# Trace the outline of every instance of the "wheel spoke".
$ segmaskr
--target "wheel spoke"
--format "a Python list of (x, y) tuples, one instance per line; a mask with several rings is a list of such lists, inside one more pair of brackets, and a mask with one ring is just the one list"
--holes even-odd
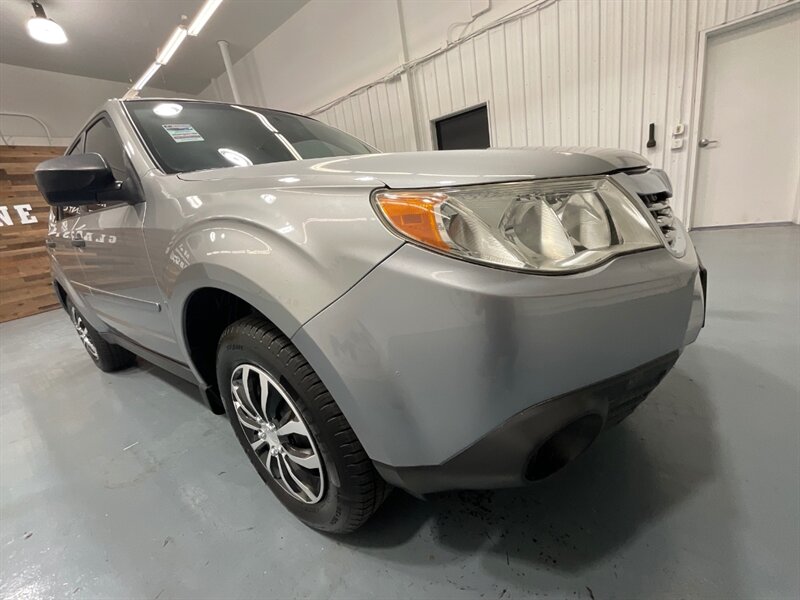
[(310, 454), (296, 454), (287, 449), (286, 456), (295, 463), (308, 469), (320, 469), (321, 465), (318, 456), (312, 451), (309, 450)]
[(267, 411), (267, 405), (269, 390), (269, 380), (265, 374), (261, 372), (258, 372), (259, 379), (260, 383), (261, 393), (261, 399), (260, 399), (262, 415), (265, 420), (269, 421), (269, 417)]
[(290, 462), (286, 460), (285, 456), (278, 456), (279, 464), (283, 464), (282, 473), (288, 473), (291, 478), (300, 489), (307, 495), (308, 499), (311, 499), (315, 497), (314, 492), (304, 483), (297, 477)]
[[(247, 391), (247, 380), (242, 376), (242, 385), (238, 387), (234, 385), (230, 387), (233, 391), (233, 396), (238, 402), (244, 413), (254, 421), (258, 422), (259, 418), (257, 413), (250, 404), (249, 397)], [(244, 393), (240, 395), (239, 391), (244, 389)], [(246, 399), (242, 399), (243, 395)]]
[(243, 412), (254, 422), (258, 422), (259, 418), (256, 414), (249, 409), (242, 400), (239, 391), (235, 385), (232, 388), (232, 389), (235, 400), (234, 404), (238, 408)]
[(282, 480), (282, 485), (289, 490), (292, 488), (288, 485), (286, 477), (283, 466), (284, 462), (280, 457), (275, 457), (278, 465), (278, 469), (280, 476)]
[(92, 342), (87, 337), (84, 341), (84, 343), (86, 347), (90, 354), (98, 358), (98, 354), (96, 348)]
[(258, 415), (258, 412), (251, 396), (250, 391), (250, 376), (253, 370), (249, 365), (245, 365), (242, 370), (242, 387), (244, 399), (243, 404), (246, 404), (248, 409), (250, 410), (253, 415)]
[(266, 460), (264, 463), (265, 466), (270, 475), (274, 477), (272, 474), (271, 467), (272, 462), (274, 458), (274, 456), (270, 451), (266, 456)]
[(243, 405), (235, 402), (235, 407), (241, 410), (237, 410), (237, 415), (241, 424), (246, 427), (257, 432), (261, 431), (261, 428), (256, 420), (249, 415)]
[(252, 449), (258, 453), (265, 445), (268, 445), (268, 442), (266, 440), (259, 438), (258, 437), (255, 441), (251, 442), (251, 445)]
[(298, 420), (292, 419), (287, 422), (281, 426), (277, 429), (277, 435), (282, 436), (293, 434), (297, 434), (306, 437), (309, 435), (304, 425)]

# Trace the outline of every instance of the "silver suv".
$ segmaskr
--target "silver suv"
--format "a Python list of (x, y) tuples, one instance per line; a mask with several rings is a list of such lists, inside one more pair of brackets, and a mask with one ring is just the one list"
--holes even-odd
[(240, 442), (262, 479), (287, 508), (313, 528), (341, 533), (357, 528), (377, 509), (392, 485), (420, 496), (438, 490), (513, 486), (548, 476), (584, 451), (602, 430), (626, 418), (664, 376), (704, 324), (706, 276), (684, 228), (671, 214), (669, 178), (635, 153), (597, 149), (499, 149), (383, 154), (357, 139), (310, 118), (256, 107), (171, 99), (110, 100), (90, 120), (63, 157), (43, 162), (36, 171), (36, 183), (53, 208), (47, 240), (55, 289), (91, 358), (104, 372), (129, 367), (137, 355), (199, 385), (210, 409), (227, 415)]

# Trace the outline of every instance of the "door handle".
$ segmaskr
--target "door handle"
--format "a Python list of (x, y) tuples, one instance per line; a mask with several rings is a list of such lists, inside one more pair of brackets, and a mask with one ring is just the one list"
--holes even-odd
[(73, 239), (70, 244), (74, 247), (82, 248), (86, 246), (86, 241), (82, 239), (78, 238), (79, 239)]
[(53, 249), (56, 247), (56, 243), (54, 241), (47, 239), (46, 238), (45, 243), (46, 247), (52, 249)]
[(711, 144), (718, 143), (718, 140), (714, 140), (706, 138), (701, 138), (698, 143), (699, 147), (704, 148), (710, 145)]

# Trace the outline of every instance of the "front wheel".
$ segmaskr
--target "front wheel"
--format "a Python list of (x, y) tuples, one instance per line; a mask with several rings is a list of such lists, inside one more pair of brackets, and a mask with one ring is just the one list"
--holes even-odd
[(283, 504), (307, 525), (322, 531), (344, 533), (357, 529), (377, 510), (387, 494), (388, 486), (381, 478), (337, 405), (312, 368), (290, 341), (272, 325), (259, 317), (247, 317), (231, 325), (223, 332), (218, 346), (217, 377), (227, 414), (243, 448), (263, 480)]

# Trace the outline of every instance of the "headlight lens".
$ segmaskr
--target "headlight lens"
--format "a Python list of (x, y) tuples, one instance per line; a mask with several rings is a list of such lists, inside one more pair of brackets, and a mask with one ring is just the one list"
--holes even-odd
[(435, 250), (478, 262), (515, 269), (554, 273), (573, 272), (588, 268), (618, 254), (662, 246), (662, 242), (645, 217), (628, 196), (608, 178), (595, 178), (484, 185), (435, 190), (379, 191), (374, 196), (374, 203), (388, 225), (403, 237)]

